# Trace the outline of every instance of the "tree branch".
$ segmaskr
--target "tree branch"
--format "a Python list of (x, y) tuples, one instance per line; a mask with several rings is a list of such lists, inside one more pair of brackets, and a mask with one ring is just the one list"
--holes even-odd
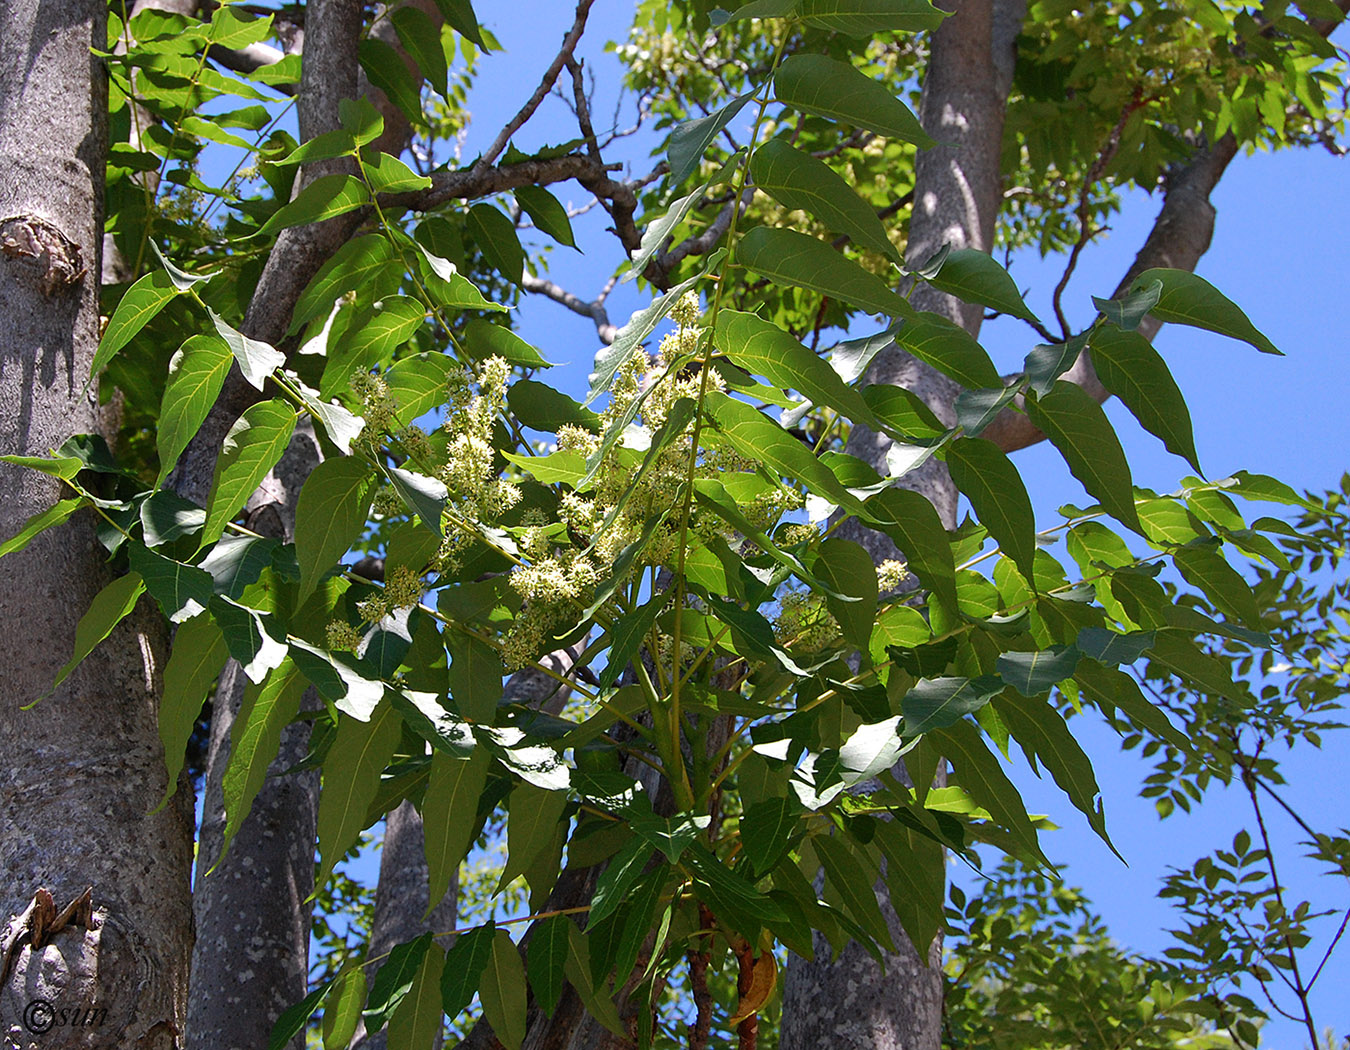
[[(1212, 148), (1202, 149), (1186, 164), (1168, 173), (1163, 206), (1151, 232), (1113, 294), (1117, 298), (1127, 293), (1136, 275), (1155, 266), (1192, 271), (1211, 243), (1216, 213), (1209, 197), (1238, 149), (1236, 139), (1229, 133)], [(1012, 407), (1005, 409), (981, 434), (1008, 453), (1037, 443), (1045, 438), (1022, 411), (1023, 399), (1019, 396)], [(1100, 403), (1111, 396), (1097, 377), (1087, 352), (1062, 377), (1081, 386)], [(1150, 340), (1160, 327), (1158, 320), (1147, 316), (1138, 330)]]
[(512, 135), (531, 117), (543, 100), (552, 90), (561, 71), (571, 58), (584, 31), (590, 8), (595, 0), (578, 0), (574, 22), (565, 37), (558, 53), (550, 64), (534, 94), (500, 132), (496, 139), (475, 165), (475, 169), (487, 169), (505, 149)]
[(542, 294), (577, 314), (589, 318), (594, 322), (600, 339), (607, 345), (612, 344), (619, 329), (611, 323), (601, 297), (589, 302), (550, 281), (526, 273), (523, 278), (523, 287), (529, 292)]

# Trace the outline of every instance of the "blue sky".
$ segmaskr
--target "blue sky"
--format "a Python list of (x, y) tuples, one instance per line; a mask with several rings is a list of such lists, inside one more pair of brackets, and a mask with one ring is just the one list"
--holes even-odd
[[(1350, 162), (1320, 150), (1236, 157), (1212, 198), (1218, 213), (1214, 241), (1197, 271), (1236, 301), (1286, 355), (1280, 359), (1196, 329), (1166, 326), (1155, 341), (1190, 404), (1201, 465), (1216, 479), (1242, 469), (1275, 475), (1299, 489), (1331, 489), (1350, 465), (1350, 429), (1345, 408), (1350, 382), (1343, 317), (1350, 260), (1350, 212), (1343, 207)], [(1018, 760), (1014, 774), (1032, 810), (1050, 814), (1062, 829), (1045, 836), (1048, 855), (1068, 865), (1067, 879), (1085, 889), (1124, 946), (1157, 953), (1170, 943), (1164, 931), (1175, 919), (1156, 893), (1166, 869), (1227, 845), (1249, 819), (1244, 795), (1213, 789), (1202, 812), (1158, 821), (1151, 802), (1137, 798), (1141, 779), (1153, 770), (1133, 754), (1121, 754), (1114, 735), (1084, 719), (1075, 726), (1096, 764), (1112, 838), (1129, 863), (1126, 867), (1110, 853), (1052, 783), (1042, 783)], [(474, 157), (525, 99), (571, 21), (571, 4), (534, 5), (539, 18), (504, 18), (483, 7), (483, 18), (507, 50), (484, 60), (470, 104), (474, 114), (463, 156)], [(1137, 192), (1128, 197), (1110, 232), (1087, 249), (1065, 299), (1072, 321), (1085, 324), (1093, 314), (1089, 296), (1111, 294), (1155, 219), (1162, 198)], [(518, 331), (561, 367), (549, 377), (571, 389), (582, 390), (597, 343), (592, 323), (543, 300), (527, 302), (518, 314)], [(1334, 738), (1323, 752), (1302, 753), (1287, 770), (1290, 801), (1330, 826), (1344, 823), (1346, 763)], [(550, 277), (589, 300), (604, 283), (621, 257), (597, 210), (577, 222), (579, 243), (591, 253), (582, 259), (564, 248), (553, 252)], [(1058, 506), (1088, 501), (1054, 449), (1045, 444), (1017, 454), (1042, 527), (1058, 522)], [(1114, 402), (1107, 406), (1140, 485), (1170, 492), (1189, 471)], [(620, 65), (600, 45), (626, 35), (631, 4), (600, 0), (580, 52), (600, 83), (596, 111), (610, 113)], [(1350, 1033), (1350, 1003), (1333, 989), (1350, 987), (1350, 953), (1343, 948), (1321, 979), (1314, 1003), (1319, 1022)], [(1034, 311), (1048, 317), (1050, 293), (1064, 263), (1028, 251), (1014, 258), (1012, 271)], [(1039, 338), (1019, 322), (1006, 319), (986, 326), (981, 338), (1000, 366), (1011, 372)], [(515, 138), (524, 151), (572, 136), (570, 114), (551, 99)], [(1344, 886), (1286, 863), (1282, 873), (1293, 891), (1316, 901), (1350, 904)], [(1266, 1045), (1292, 1050), (1306, 1042), (1301, 1027), (1277, 1019), (1266, 1029)], [(631, 283), (610, 299), (611, 320), (619, 324), (644, 301)], [(633, 139), (614, 152), (643, 173), (646, 148)], [(588, 199), (575, 183), (556, 188), (559, 198), (580, 205)], [(1295, 858), (1297, 836), (1280, 826), (1274, 833)], [(968, 884), (971, 876), (955, 868), (952, 874)], [(1267, 505), (1255, 513), (1280, 513)]]
[[(1167, 325), (1155, 340), (1190, 404), (1200, 459), (1208, 476), (1218, 478), (1242, 469), (1275, 475), (1299, 489), (1334, 488), (1350, 463), (1350, 426), (1345, 409), (1350, 383), (1343, 315), (1350, 269), (1350, 211), (1343, 206), (1350, 162), (1321, 151), (1236, 157), (1212, 198), (1218, 212), (1214, 242), (1197, 271), (1235, 300), (1287, 356), (1278, 358), (1200, 331)], [(1033, 811), (1049, 814), (1062, 828), (1045, 836), (1046, 853), (1068, 866), (1067, 879), (1084, 888), (1123, 945), (1144, 952), (1162, 951), (1173, 915), (1155, 895), (1169, 864), (1189, 864), (1206, 851), (1227, 845), (1248, 817), (1243, 796), (1213, 789), (1202, 812), (1158, 822), (1151, 803), (1136, 797), (1140, 781), (1152, 768), (1119, 750), (1115, 737), (1088, 718), (1075, 724), (1098, 770), (1110, 832), (1128, 867), (1110, 853), (1052, 783), (1040, 783), (1018, 758), (1013, 773)], [(470, 102), (474, 117), (462, 151), (466, 161), (484, 148), (532, 91), (572, 20), (572, 3), (535, 3), (523, 5), (477, 4), (479, 13), (507, 50), (484, 58)], [(1138, 191), (1127, 198), (1111, 232), (1087, 249), (1065, 299), (1072, 321), (1082, 324), (1091, 319), (1090, 295), (1110, 295), (1150, 228), (1162, 201)], [(598, 342), (591, 322), (535, 296), (517, 312), (517, 330), (559, 366), (548, 378), (565, 389), (582, 391)], [(1345, 819), (1347, 763), (1333, 737), (1324, 752), (1302, 752), (1287, 770), (1290, 801), (1330, 827), (1349, 822)], [(555, 246), (550, 277), (589, 300), (622, 261), (618, 241), (604, 231), (606, 216), (598, 209), (574, 222), (585, 256)], [(602, 45), (626, 35), (633, 6), (616, 0), (597, 0), (580, 53), (598, 79), (597, 124), (612, 113), (620, 66)], [(1059, 505), (1089, 502), (1054, 450), (1045, 444), (1016, 454), (1042, 526), (1057, 524)], [(1121, 405), (1106, 406), (1129, 456), (1137, 484), (1169, 492), (1191, 469), (1138, 427)], [(1322, 979), (1314, 1003), (1321, 1023), (1350, 1033), (1350, 1004), (1333, 989), (1350, 987), (1350, 949), (1344, 948)], [(1033, 309), (1044, 316), (1063, 261), (1026, 252), (1014, 258), (1012, 271)], [(981, 338), (1004, 370), (1014, 371), (1038, 338), (1020, 322), (1004, 319), (986, 326)], [(562, 104), (550, 98), (514, 140), (525, 151), (574, 137), (572, 117)], [(1346, 906), (1346, 888), (1286, 864), (1283, 873), (1294, 893)], [(634, 282), (618, 289), (608, 302), (612, 321), (620, 324), (647, 299)], [(1267, 1030), (1267, 1046), (1292, 1050), (1304, 1044), (1301, 1027), (1277, 1019)], [(617, 144), (613, 154), (644, 173), (653, 139), (638, 137)], [(570, 182), (554, 189), (564, 203), (586, 204), (585, 190)], [(352, 873), (373, 883), (379, 859), (368, 854)], [(1289, 828), (1276, 824), (1276, 837), (1293, 857), (1301, 853)], [(971, 875), (956, 867), (952, 874), (970, 887)], [(1256, 513), (1280, 513), (1270, 505)]]

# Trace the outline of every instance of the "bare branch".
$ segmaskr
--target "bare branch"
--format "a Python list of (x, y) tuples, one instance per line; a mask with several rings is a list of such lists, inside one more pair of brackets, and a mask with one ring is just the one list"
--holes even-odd
[[(1168, 175), (1163, 207), (1145, 243), (1114, 293), (1116, 298), (1128, 292), (1135, 275), (1158, 266), (1192, 271), (1211, 243), (1216, 213), (1209, 197), (1237, 150), (1236, 139), (1229, 133), (1213, 147), (1200, 150), (1189, 163), (1176, 169)], [(1005, 409), (981, 435), (1006, 451), (1012, 451), (1040, 442), (1044, 437), (1021, 410), (1021, 398), (1017, 398), (1016, 409)], [(1063, 378), (1078, 384), (1100, 403), (1110, 396), (1097, 377), (1087, 354), (1083, 354)], [(1161, 324), (1150, 316), (1140, 326), (1141, 333), (1151, 339)]]
[(1066, 267), (1052, 294), (1052, 307), (1061, 328), (1063, 341), (1069, 339), (1072, 333), (1062, 309), (1062, 297), (1075, 270), (1082, 251), (1088, 242), (1101, 231), (1092, 229), (1089, 224), (1089, 195), (1092, 188), (1101, 177), (1106, 167), (1117, 153), (1125, 127), (1130, 117), (1149, 100), (1143, 98), (1141, 88), (1136, 85), (1129, 103), (1124, 106), (1117, 122), (1085, 177), (1080, 192), (1076, 215), (1079, 225), (1078, 237), (1072, 247)]
[(546, 185), (575, 178), (591, 189), (591, 184), (605, 184), (610, 182), (608, 171), (618, 169), (619, 164), (607, 165), (598, 163), (590, 157), (577, 154), (568, 154), (557, 158), (527, 160), (514, 164), (483, 168), (476, 166), (455, 171), (432, 173), (432, 187), (425, 190), (382, 196), (381, 204), (427, 211), (452, 200), (469, 200), (526, 185)]
[(619, 329), (611, 323), (603, 303), (603, 295), (590, 303), (546, 279), (537, 277), (526, 273), (523, 277), (523, 287), (529, 292), (541, 294), (577, 314), (591, 319), (595, 325), (600, 338), (607, 345), (613, 342)]
[(584, 31), (592, 0), (578, 0), (574, 23), (565, 37), (558, 53), (550, 64), (534, 94), (500, 132), (496, 139), (475, 165), (480, 170), (490, 166), (505, 149), (512, 135), (531, 117), (546, 96), (551, 92), (562, 69), (572, 55)]

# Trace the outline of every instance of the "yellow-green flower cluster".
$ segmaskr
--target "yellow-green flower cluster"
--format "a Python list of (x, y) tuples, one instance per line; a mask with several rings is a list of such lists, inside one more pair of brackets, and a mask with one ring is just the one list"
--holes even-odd
[(886, 595), (898, 590), (911, 576), (906, 562), (894, 559), (885, 559), (876, 568), (879, 591), (881, 595)]
[(779, 599), (780, 611), (774, 622), (775, 635), (782, 644), (795, 646), (806, 651), (816, 651), (836, 641), (840, 636), (840, 630), (837, 622), (829, 612), (822, 597), (812, 592), (789, 591)]

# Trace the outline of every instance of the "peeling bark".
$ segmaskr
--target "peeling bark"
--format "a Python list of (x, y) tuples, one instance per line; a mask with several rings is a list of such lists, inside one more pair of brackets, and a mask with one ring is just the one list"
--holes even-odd
[[(7, 759), (0, 771), (0, 916), (9, 917), (2, 937), (5, 975), (0, 985), (0, 1030), (5, 1047), (128, 1046), (168, 1050), (180, 1044), (192, 933), (188, 877), (191, 853), (191, 792), (181, 789), (172, 804), (151, 815), (165, 791), (165, 768), (156, 719), (165, 636), (161, 617), (145, 600), (52, 696), (30, 711), (21, 710), (44, 693), (74, 647), (75, 623), (111, 576), (87, 511), (40, 536), (23, 552), (7, 556), (0, 579), (0, 614), (8, 643), (0, 651), (0, 747)], [(45, 455), (73, 434), (98, 432), (96, 394), (81, 396), (98, 338), (98, 297), (107, 101), (103, 74), (89, 49), (105, 46), (106, 6), (99, 0), (9, 0), (0, 10), (0, 155), (0, 447), (6, 453)], [(59, 481), (22, 468), (0, 464), (0, 537), (13, 535), (25, 520), (63, 497)], [(44, 1018), (39, 998), (56, 1006), (103, 1008), (102, 1025), (33, 1034)]]

